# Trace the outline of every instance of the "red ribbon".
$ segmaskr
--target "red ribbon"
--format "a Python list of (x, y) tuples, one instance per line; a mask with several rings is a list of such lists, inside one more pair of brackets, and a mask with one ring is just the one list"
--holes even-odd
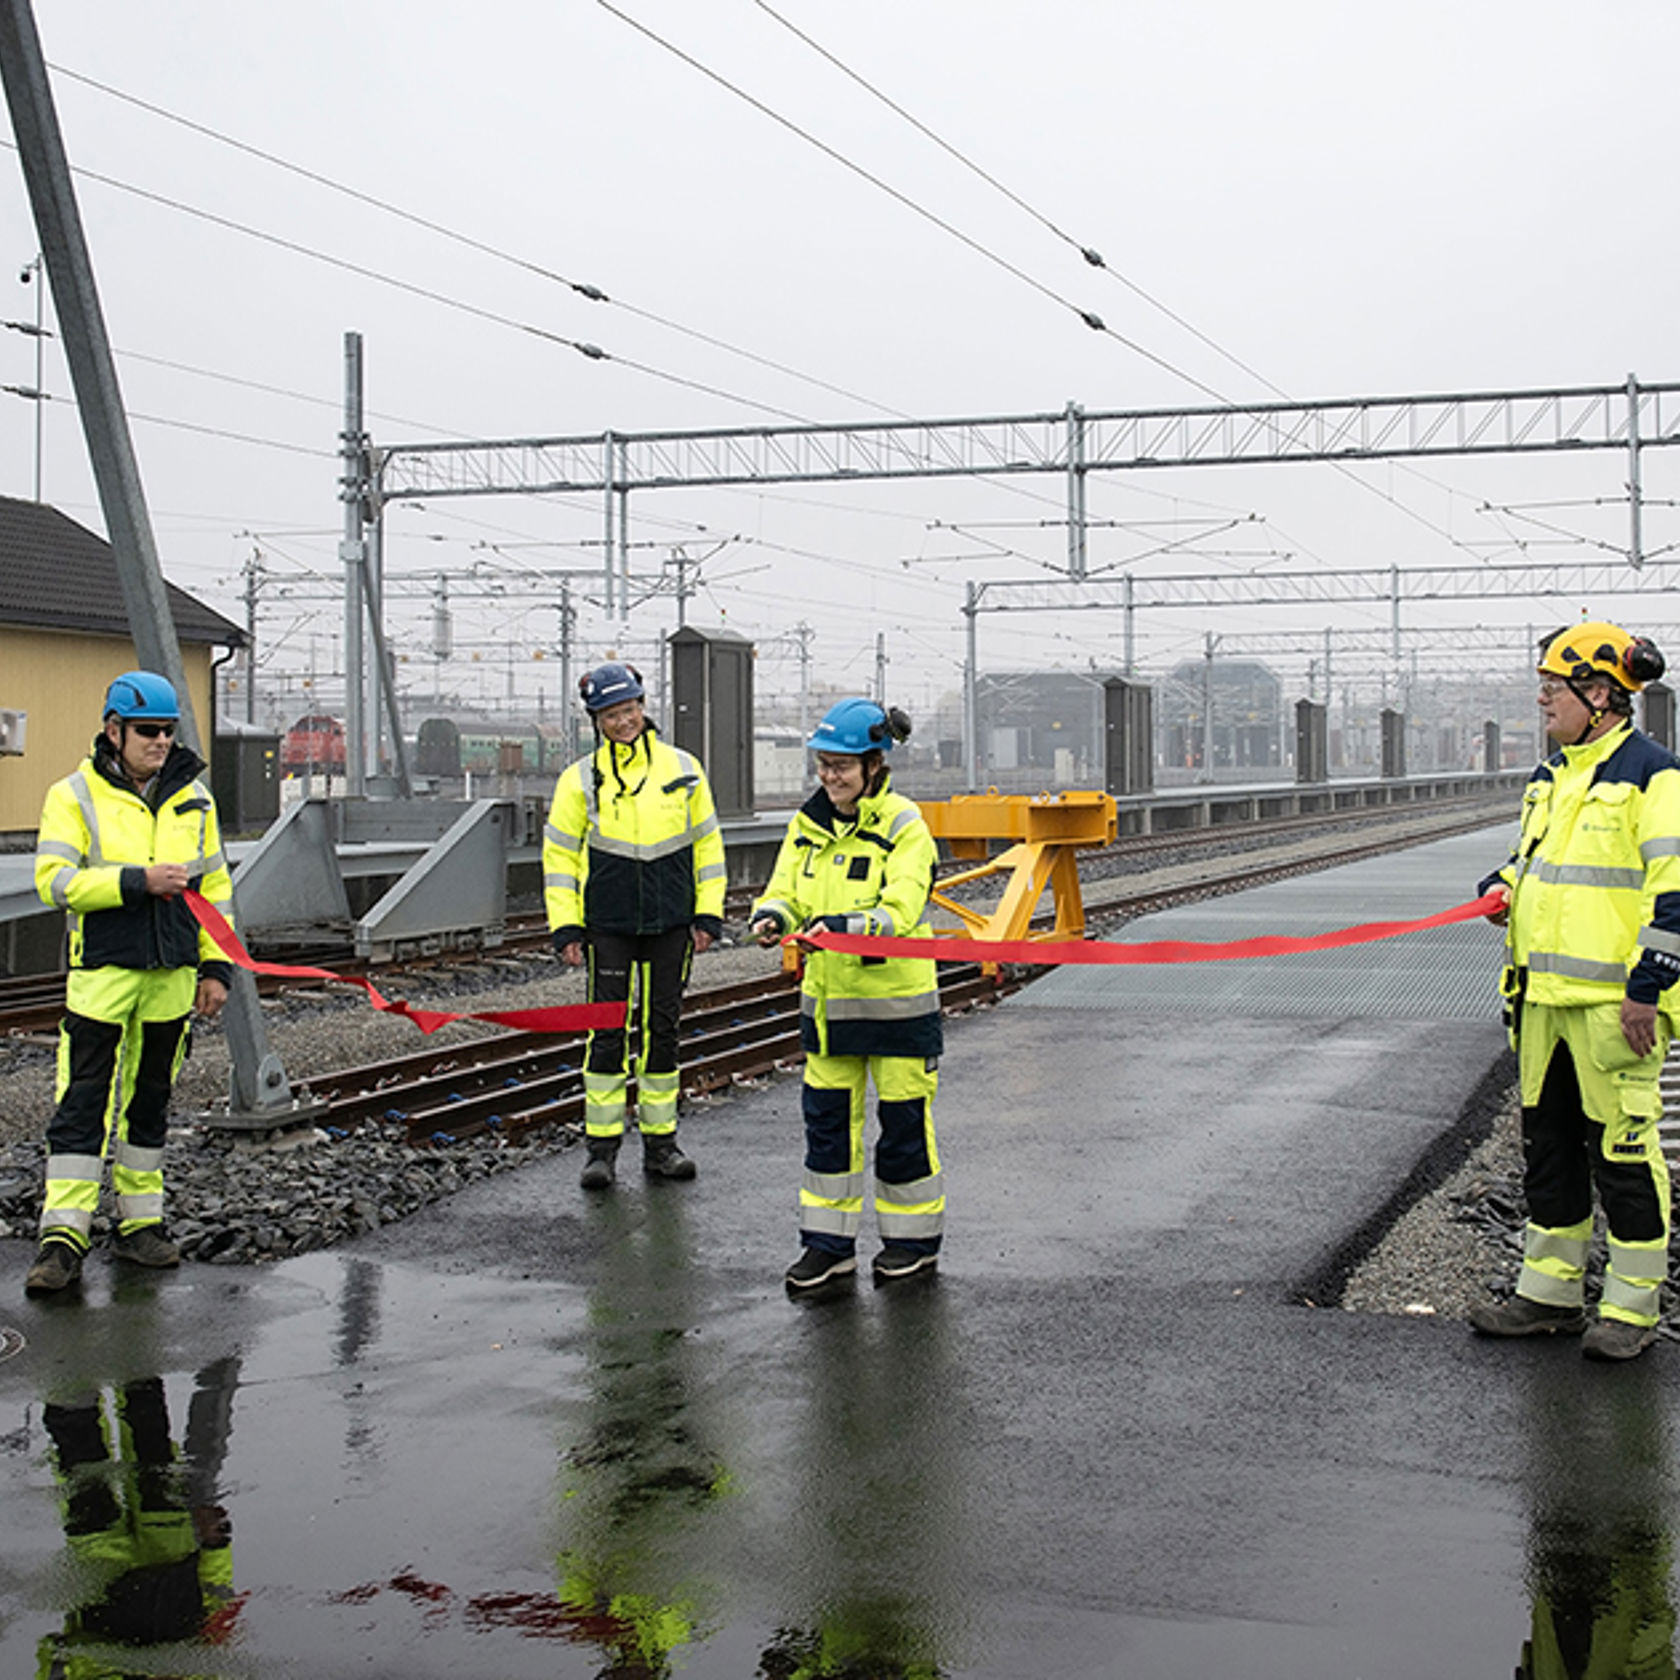
[(1074, 940), (1039, 941), (1025, 940), (1004, 941), (839, 934), (824, 930), (790, 935), (791, 942), (814, 949), (860, 956), (931, 958), (935, 960), (1038, 965), (1126, 965), (1188, 963), (1289, 955), (1365, 944), (1484, 917), (1507, 907), (1504, 889), (1419, 920), (1367, 923), (1304, 937), (1266, 936), (1230, 942), (1160, 941), (1125, 943)]
[(339, 975), (327, 969), (259, 962), (250, 955), (223, 914), (199, 893), (189, 889), (182, 895), (190, 910), (225, 960), (256, 974), (288, 978), (336, 981), (364, 988), (374, 1008), (408, 1018), (425, 1035), (452, 1021), (470, 1020), (541, 1033), (623, 1028), (627, 1012), (626, 1003), (595, 1003), (515, 1011), (462, 1014), (437, 1011), (412, 1006), (404, 1000), (387, 1000), (367, 978)]

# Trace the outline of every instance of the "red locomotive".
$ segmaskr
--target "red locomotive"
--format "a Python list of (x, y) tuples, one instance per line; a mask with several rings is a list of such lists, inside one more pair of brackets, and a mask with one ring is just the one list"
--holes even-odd
[(342, 722), (328, 714), (309, 714), (297, 720), (283, 738), (279, 756), (282, 775), (327, 774), (344, 774), (346, 760), (345, 737)]

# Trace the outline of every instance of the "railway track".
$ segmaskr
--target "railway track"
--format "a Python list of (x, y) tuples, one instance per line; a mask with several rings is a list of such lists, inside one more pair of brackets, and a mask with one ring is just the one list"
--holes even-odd
[[(1294, 835), (1346, 829), (1382, 828), (1382, 838), (1362, 852), (1338, 855), (1337, 861), (1388, 849), (1395, 827), (1439, 818), (1430, 831), (1443, 836), (1490, 821), (1486, 801), (1462, 800), (1433, 804), (1414, 812), (1391, 806), (1313, 816), (1263, 819), (1142, 836), (1125, 836), (1080, 860), (1088, 911), (1094, 913), (1111, 897), (1110, 878), (1123, 879), (1160, 858), (1181, 854), (1210, 853), (1257, 842), (1285, 843)], [(0, 1037), (52, 1033), (63, 1011), (65, 975), (59, 972), (30, 976), (0, 976)], [(509, 912), (502, 942), (494, 948), (443, 952), (399, 965), (401, 973), (423, 972), (483, 961), (487, 955), (508, 955), (547, 949), (550, 937), (541, 910)], [(298, 946), (257, 947), (258, 956), (290, 965), (323, 967), (345, 976), (379, 977), (400, 971), (394, 964), (373, 964), (357, 957), (349, 944), (341, 941)], [(732, 888), (725, 898), (725, 920), (743, 921), (761, 885)], [(258, 991), (266, 997), (294, 990), (308, 982), (258, 977)], [(1252, 884), (1271, 877), (1275, 868), (1258, 862), (1244, 879)], [(1231, 871), (1222, 872), (1226, 891), (1238, 877)], [(984, 896), (987, 889), (978, 885), (962, 896)], [(955, 862), (942, 866), (947, 873), (969, 865)]]
[[(411, 1145), (455, 1141), (489, 1131), (514, 1138), (539, 1126), (581, 1126), (583, 1036), (516, 1033), (482, 1038), (442, 1053), (426, 1051), (302, 1082), (301, 1088), (328, 1105), (324, 1124), (344, 1130), (370, 1123), (400, 1125)], [(683, 1015), (683, 1094), (692, 1098), (796, 1064), (800, 1055), (798, 990), (794, 975), (779, 972), (767, 978), (690, 994)], [(1234, 863), (1189, 882), (1131, 888), (1114, 883), (1099, 906), (1088, 906), (1091, 925), (1116, 924), (1190, 899), (1211, 896), (1389, 851), (1396, 840), (1390, 835), (1341, 846), (1311, 858)], [(977, 964), (943, 965), (940, 997), (947, 1013), (963, 1012), (1028, 985), (1038, 970), (1007, 967), (988, 976)], [(1486, 812), (1414, 836), (1418, 841), (1488, 825)]]
[[(346, 1131), (369, 1122), (401, 1126), (409, 1144), (453, 1142), (491, 1131), (513, 1139), (537, 1127), (583, 1124), (583, 1033), (552, 1035), (517, 1032), (458, 1045), (445, 1054), (423, 1052), (304, 1081), (299, 1088), (328, 1105), (322, 1125)], [(796, 1063), (801, 1055), (797, 979), (780, 971), (770, 978), (690, 994), (682, 1014), (683, 1094), (689, 1097), (704, 1095)], [(941, 975), (941, 1000), (946, 1013), (957, 1013), (1017, 989), (1026, 982), (1021, 975), (986, 976), (975, 963), (949, 967)]]

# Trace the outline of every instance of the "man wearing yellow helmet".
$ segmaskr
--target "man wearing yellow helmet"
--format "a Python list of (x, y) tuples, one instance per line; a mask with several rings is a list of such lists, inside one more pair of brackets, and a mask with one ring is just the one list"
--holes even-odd
[[(1526, 790), (1518, 845), (1507, 865), (1480, 885), (1483, 892), (1503, 892), (1510, 951), (1504, 982), (1519, 1069), (1528, 1221), (1522, 1269), (1512, 1299), (1474, 1308), (1470, 1322), (1482, 1334), (1502, 1337), (1586, 1332), (1582, 1351), (1597, 1359), (1633, 1359), (1654, 1339), (1660, 1287), (1667, 1269), (1669, 1177), (1656, 1129), (1661, 1110), (1658, 1081), (1680, 998), (1680, 759), (1631, 725), (1632, 695), (1664, 672), (1663, 657), (1649, 641), (1597, 620), (1560, 630), (1541, 642), (1539, 700), (1545, 727), (1557, 750), (1536, 769)], [(1608, 1261), (1597, 1319), (1588, 1330), (1583, 1287), (1593, 1223), (1594, 1185), (1608, 1226)]]

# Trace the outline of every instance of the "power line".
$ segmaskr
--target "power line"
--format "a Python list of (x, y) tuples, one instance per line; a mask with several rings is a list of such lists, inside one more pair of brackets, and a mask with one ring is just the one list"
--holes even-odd
[(1080, 306), (906, 194), (691, 55), (608, 0), (597, 0), (597, 4), (664, 50), (917, 215), (1035, 291), (1077, 316), (1088, 328), (1115, 339), (1136, 354), (1222, 403), (1230, 399), (1193, 375), (1107, 325), (1099, 315)]
[(597, 285), (569, 277), (552, 268), (428, 218), (266, 150), (66, 67), (48, 64), (52, 72), (286, 172), (479, 253), (514, 266), (567, 289), (586, 300), (615, 307), (631, 315), (865, 407), (904, 418), (893, 409), (830, 382), (608, 294)]
[[(700, 381), (693, 380), (608, 351), (591, 342), (582, 341), (402, 279), (136, 185), (81, 166), (72, 166), (72, 174), (208, 223), (457, 311), (570, 349), (593, 361), (615, 364), (660, 380), (797, 423), (809, 423), (809, 418)], [(16, 152), (15, 144), (0, 139), (0, 147)]]
[[(125, 411), (130, 420), (251, 445), (328, 460), (337, 458), (335, 452), (200, 424), (169, 417), (141, 413), (130, 409)], [(58, 403), (70, 408), (79, 407), (74, 399), (27, 387), (0, 384), (0, 392), (21, 396), (33, 401)]]
[(965, 168), (1079, 254), (1088, 265), (1101, 270), (1217, 354), (1275, 394), (1285, 396), (1279, 387), (1120, 271), (1113, 269), (1096, 249), (1071, 234), (829, 50), (764, 0), (753, 0), (760, 10)]
[[(1101, 270), (1217, 354), (1283, 400), (1294, 400), (1288, 392), (1121, 272), (1112, 268), (1097, 250), (1071, 234), (829, 50), (764, 0), (753, 0), (759, 9), (846, 77), (1081, 256), (1087, 264)], [(1454, 535), (1379, 487), (1360, 478), (1344, 465), (1341, 469), (1351, 479), (1456, 548), (1466, 548)], [(1460, 493), (1416, 468), (1404, 465), (1402, 471), (1451, 495)], [(1221, 393), (1213, 392), (1220, 402), (1229, 402)]]

